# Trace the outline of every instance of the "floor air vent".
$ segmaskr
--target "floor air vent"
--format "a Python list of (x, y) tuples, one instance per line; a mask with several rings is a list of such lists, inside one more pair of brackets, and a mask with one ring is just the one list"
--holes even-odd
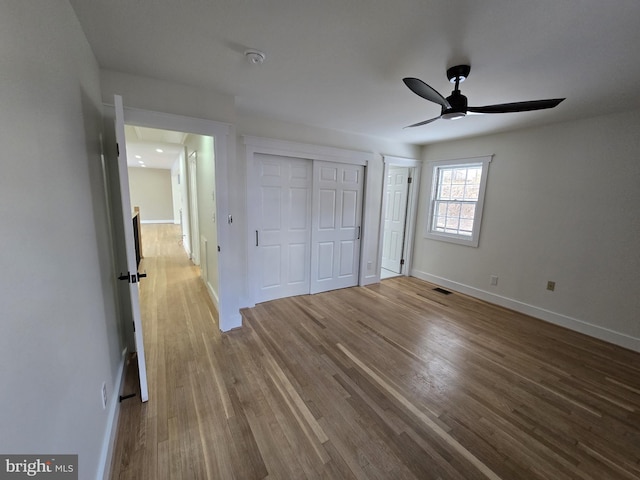
[(433, 289), (435, 291), (441, 293), (445, 295), (449, 295), (453, 293), (452, 292), (442, 288), (438, 287), (437, 287)]

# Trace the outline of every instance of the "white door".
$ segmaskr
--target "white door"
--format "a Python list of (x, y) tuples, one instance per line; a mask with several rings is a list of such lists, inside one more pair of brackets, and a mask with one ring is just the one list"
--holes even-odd
[(191, 258), (195, 265), (200, 265), (200, 243), (197, 188), (197, 152), (193, 151), (189, 156), (188, 161), (189, 193), (189, 205), (191, 233)]
[(126, 262), (127, 274), (122, 276), (121, 280), (129, 282), (130, 304), (134, 327), (135, 344), (137, 356), (141, 396), (141, 400), (145, 403), (148, 399), (148, 393), (145, 356), (139, 297), (139, 283), (132, 218), (132, 210), (130, 200), (129, 181), (128, 177), (123, 105), (121, 96), (114, 95), (115, 113), (115, 130), (118, 154), (118, 167), (122, 210), (123, 226), (126, 248)]
[(311, 224), (312, 162), (308, 160), (256, 153), (255, 158), (259, 187), (258, 204), (254, 207), (260, 209), (255, 232), (255, 245), (257, 249), (257, 287), (257, 303), (279, 298), (309, 293), (309, 269)]
[(310, 292), (315, 293), (358, 285), (363, 190), (364, 180), (364, 166), (320, 161), (313, 161), (313, 178), (312, 239), (311, 266), (311, 279)]
[(409, 168), (403, 167), (392, 167), (388, 168), (388, 174), (386, 180), (386, 205), (384, 221), (383, 249), (382, 258), (382, 268), (397, 273), (401, 273), (401, 263), (403, 252), (407, 209)]

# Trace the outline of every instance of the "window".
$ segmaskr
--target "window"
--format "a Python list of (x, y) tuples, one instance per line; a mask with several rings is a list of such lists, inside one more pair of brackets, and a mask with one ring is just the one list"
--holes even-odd
[(480, 226), (488, 167), (492, 156), (465, 159), (442, 161), (432, 163), (432, 177), (429, 216), (426, 237), (434, 239), (477, 247), (479, 239)]

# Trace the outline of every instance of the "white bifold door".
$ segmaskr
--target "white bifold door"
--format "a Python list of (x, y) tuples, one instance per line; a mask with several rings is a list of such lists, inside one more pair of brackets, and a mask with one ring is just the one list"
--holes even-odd
[(255, 207), (255, 247), (254, 264), (250, 266), (254, 279), (256, 302), (353, 286), (358, 284), (364, 170), (363, 166), (311, 160), (273, 155), (256, 154), (254, 158), (259, 192), (255, 197), (259, 203)]

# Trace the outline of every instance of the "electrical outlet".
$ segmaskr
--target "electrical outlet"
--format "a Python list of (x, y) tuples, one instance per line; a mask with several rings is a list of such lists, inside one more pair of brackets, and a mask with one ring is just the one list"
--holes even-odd
[(490, 283), (492, 286), (496, 286), (498, 283), (498, 276), (496, 275), (491, 275), (490, 278)]
[(103, 409), (106, 409), (107, 405), (107, 391), (106, 382), (103, 382), (102, 387), (102, 392), (101, 390), (102, 396), (102, 403)]
[(555, 281), (549, 281), (548, 280), (546, 289), (550, 291), (554, 291), (555, 289), (555, 285), (556, 285)]

